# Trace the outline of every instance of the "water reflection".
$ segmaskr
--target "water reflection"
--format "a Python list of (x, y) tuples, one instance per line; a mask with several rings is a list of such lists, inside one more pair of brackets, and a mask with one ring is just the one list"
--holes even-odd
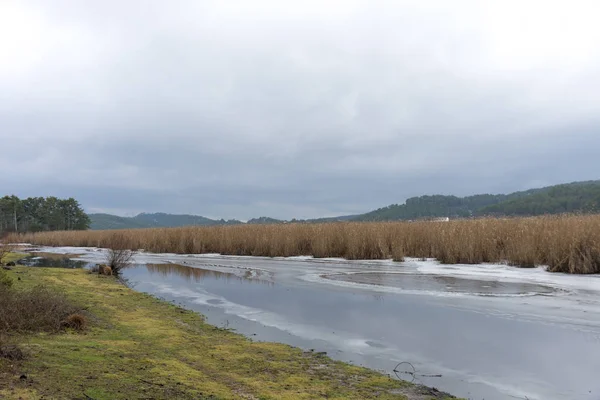
[(378, 302), (383, 303), (384, 299), (383, 295), (379, 293), (374, 293), (372, 296), (375, 301)]
[(88, 268), (96, 264), (90, 263), (86, 261), (74, 260), (64, 256), (57, 256), (55, 255), (51, 257), (30, 256), (19, 260), (18, 259), (17, 264), (30, 267), (62, 268), (74, 269), (83, 268)]
[(157, 274), (167, 278), (170, 275), (176, 275), (183, 278), (187, 281), (199, 282), (208, 279), (224, 280), (227, 281), (233, 280), (237, 281), (258, 283), (268, 285), (274, 285), (274, 282), (268, 280), (262, 279), (260, 271), (252, 270), (248, 270), (239, 275), (234, 273), (199, 268), (170, 263), (168, 264), (146, 264), (145, 266), (150, 274)]

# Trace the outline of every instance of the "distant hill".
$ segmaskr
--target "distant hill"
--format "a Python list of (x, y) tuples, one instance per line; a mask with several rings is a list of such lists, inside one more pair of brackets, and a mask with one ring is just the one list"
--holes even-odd
[[(342, 221), (382, 221), (411, 220), (440, 217), (461, 218), (479, 216), (531, 216), (571, 212), (600, 213), (600, 181), (585, 181), (558, 185), (507, 194), (481, 194), (463, 197), (440, 195), (429, 195), (410, 198), (403, 204), (395, 204), (372, 211), (365, 214), (303, 220), (291, 219), (291, 223), (316, 223)], [(91, 221), (91, 229), (116, 229), (162, 227), (230, 225), (243, 224), (237, 220), (216, 220), (194, 215), (178, 215), (162, 213), (142, 213), (134, 217), (123, 217), (107, 214), (89, 214)], [(288, 223), (286, 221), (263, 216), (249, 220), (246, 224), (273, 224)]]
[(591, 181), (589, 182), (578, 182), (548, 187), (531, 192), (523, 192), (525, 195), (518, 193), (518, 195), (497, 204), (489, 205), (478, 210), (478, 214), (485, 215), (528, 216), (577, 212), (586, 213), (596, 213), (600, 212), (600, 181)]
[[(132, 217), (122, 217), (114, 215), (101, 213), (88, 214), (91, 220), (90, 228), (94, 230), (127, 229), (161, 227), (200, 226), (229, 225), (243, 224), (243, 222), (236, 220), (216, 220), (194, 215), (181, 215), (161, 213), (142, 213)], [(292, 220), (288, 222), (301, 223), (312, 223), (342, 221), (347, 221), (357, 216), (345, 216), (324, 218), (305, 220)], [(267, 217), (251, 218), (246, 224), (276, 224), (287, 223), (288, 221)]]
[(115, 229), (143, 228), (149, 227), (145, 224), (137, 221), (133, 218), (126, 217), (122, 217), (114, 215), (102, 213), (93, 213), (88, 215), (91, 221), (90, 229), (94, 230)]
[(296, 220), (294, 219), (290, 222), (307, 223), (322, 223), (331, 222), (350, 221), (356, 218), (359, 215), (344, 215), (346, 216), (330, 217), (318, 218), (314, 219), (300, 220)]
[(475, 211), (483, 207), (500, 203), (505, 200), (506, 195), (479, 195), (461, 198), (462, 197), (439, 195), (414, 197), (406, 200), (405, 204), (395, 204), (375, 210), (365, 214), (357, 216), (352, 220), (359, 221), (379, 221), (402, 220), (410, 220), (433, 217), (469, 217), (473, 215)]
[(507, 194), (493, 195), (485, 194), (463, 197), (437, 195), (408, 198), (404, 204), (395, 204), (357, 216), (352, 220), (359, 221), (375, 221), (408, 220), (435, 217), (448, 217), (452, 218), (490, 215), (503, 216), (531, 216), (547, 214), (556, 214), (568, 212), (600, 212), (600, 181), (586, 181), (552, 186)]
[(199, 225), (204, 226), (241, 224), (241, 221), (233, 220), (215, 220), (200, 216), (184, 214), (180, 215), (161, 213), (142, 213), (132, 217), (123, 217), (107, 214), (97, 213), (99, 214), (89, 214), (91, 221), (90, 228), (94, 230), (115, 229), (147, 228), (156, 227), (174, 227)]
[(252, 219), (247, 222), (247, 224), (270, 224), (293, 223), (321, 223), (332, 222), (349, 221), (357, 217), (357, 215), (349, 215), (347, 216), (332, 217), (328, 217), (313, 219), (305, 219), (307, 220), (299, 219), (293, 219), (289, 221), (285, 220), (281, 220), (268, 217), (261, 217)]
[(281, 220), (262, 216), (264, 217), (254, 218), (247, 221), (247, 224), (278, 224), (286, 222), (286, 221)]
[(161, 213), (141, 213), (134, 217), (135, 220), (141, 222), (154, 226), (161, 227), (186, 226), (197, 225), (223, 225), (240, 224), (242, 221), (232, 220), (226, 221), (222, 219), (220, 220), (214, 220), (201, 216), (184, 214), (180, 215)]

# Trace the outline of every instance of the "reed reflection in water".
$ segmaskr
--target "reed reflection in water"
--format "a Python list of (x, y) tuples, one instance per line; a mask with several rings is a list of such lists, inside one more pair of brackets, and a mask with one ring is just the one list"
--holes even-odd
[(165, 277), (169, 275), (176, 275), (181, 277), (188, 281), (199, 282), (206, 279), (231, 280), (264, 284), (269, 286), (273, 286), (274, 282), (260, 278), (260, 271), (250, 270), (245, 271), (243, 275), (239, 275), (232, 273), (193, 267), (170, 263), (168, 264), (146, 264), (147, 271), (153, 274), (159, 274)]

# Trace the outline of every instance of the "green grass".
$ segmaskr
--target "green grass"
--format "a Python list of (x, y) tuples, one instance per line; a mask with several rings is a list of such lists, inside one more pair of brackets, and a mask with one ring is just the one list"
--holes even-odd
[[(0, 288), (5, 287), (11, 287), (13, 283), (12, 277), (8, 274), (6, 270), (0, 268)], [(18, 260), (27, 256), (27, 254), (9, 252), (2, 257), (2, 264), (19, 261)]]
[(11, 252), (7, 254), (6, 254), (2, 261), (5, 263), (14, 262), (15, 262), (29, 255), (29, 254), (22, 253), (18, 253)]
[(91, 326), (85, 333), (37, 334), (14, 337), (27, 353), (26, 360), (17, 362), (0, 359), (0, 398), (19, 399), (133, 399), (142, 398), (165, 399), (311, 399), (329, 398), (346, 399), (411, 399), (426, 400), (445, 397), (429, 396), (427, 389), (396, 380), (367, 369), (334, 361), (326, 357), (281, 344), (253, 342), (241, 335), (206, 324), (199, 314), (182, 309), (148, 295), (136, 292), (120, 284), (112, 277), (93, 275), (81, 270), (15, 267), (9, 274), (14, 278), (14, 290), (25, 289), (41, 283), (65, 292), (71, 300), (85, 308), (91, 316)]

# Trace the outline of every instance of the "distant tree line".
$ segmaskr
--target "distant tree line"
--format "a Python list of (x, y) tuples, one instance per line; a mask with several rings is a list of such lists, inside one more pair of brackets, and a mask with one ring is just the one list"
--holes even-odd
[(525, 196), (516, 197), (498, 204), (490, 205), (479, 210), (479, 213), (488, 215), (531, 216), (550, 214), (571, 213), (596, 213), (600, 212), (600, 184), (597, 182), (585, 184), (569, 184), (556, 186)]
[(440, 217), (465, 218), (474, 216), (484, 207), (500, 203), (506, 199), (507, 195), (493, 195), (485, 194), (466, 197), (449, 196), (441, 195), (429, 195), (410, 198), (406, 200), (405, 204), (394, 204), (356, 217), (355, 220), (372, 221), (407, 220), (414, 220)]
[(355, 217), (354, 220), (367, 221), (412, 220), (435, 217), (464, 218), (482, 216), (532, 216), (567, 213), (600, 213), (600, 181), (588, 181), (559, 185), (513, 193), (505, 195), (494, 195), (486, 194), (462, 197), (439, 195), (415, 197), (407, 199), (405, 204), (395, 204)]
[(12, 195), (0, 198), (0, 233), (15, 232), (30, 232), (64, 230), (84, 230), (89, 228), (90, 224), (90, 219), (84, 211), (78, 201), (72, 198), (65, 199), (61, 199), (54, 197), (32, 197), (24, 199), (20, 199), (16, 196)]

